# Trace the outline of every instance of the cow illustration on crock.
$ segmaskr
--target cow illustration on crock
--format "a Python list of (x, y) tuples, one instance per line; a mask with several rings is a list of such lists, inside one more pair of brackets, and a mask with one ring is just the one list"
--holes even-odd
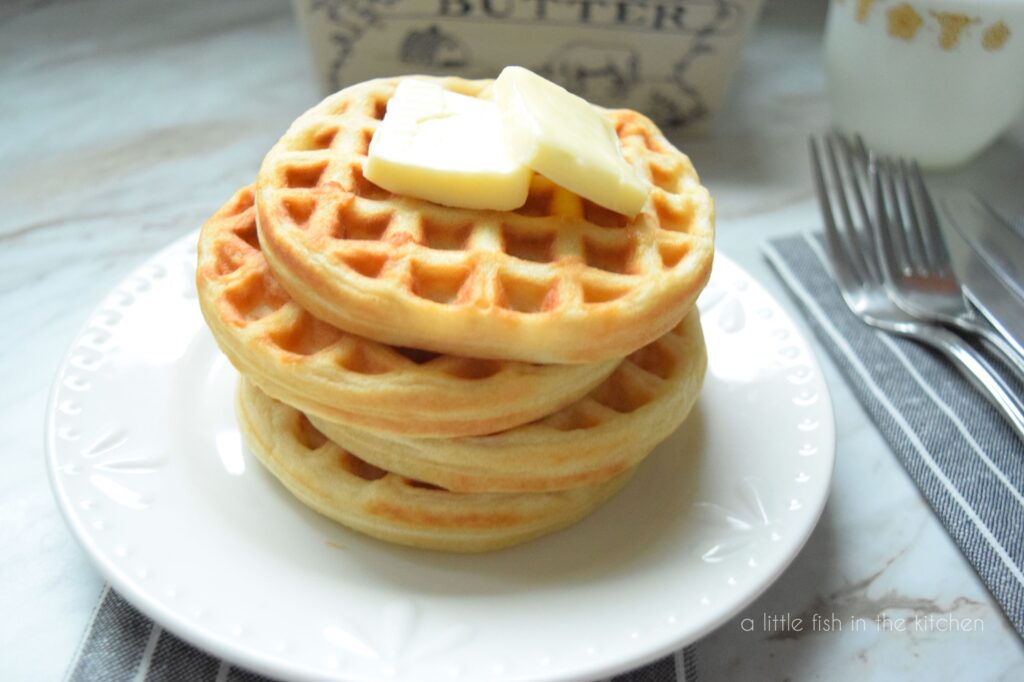
[(436, 25), (432, 25), (424, 29), (410, 31), (401, 43), (399, 58), (402, 63), (449, 69), (459, 68), (466, 65), (469, 61), (467, 49), (456, 37), (442, 30)]

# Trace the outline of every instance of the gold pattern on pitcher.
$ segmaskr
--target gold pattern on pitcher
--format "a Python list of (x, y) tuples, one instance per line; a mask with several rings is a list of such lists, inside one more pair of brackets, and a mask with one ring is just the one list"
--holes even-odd
[[(902, 2), (885, 11), (886, 21), (886, 30), (890, 37), (908, 42), (913, 41), (929, 21), (909, 2)], [(966, 35), (965, 31), (973, 25), (983, 23), (980, 18), (961, 13), (949, 12), (940, 12), (932, 10), (927, 13), (937, 23), (939, 47), (946, 51), (952, 51), (958, 47)], [(1004, 21), (1000, 20), (987, 26), (981, 34), (981, 46), (988, 51), (998, 51), (1007, 43), (1011, 36), (1011, 30)], [(867, 24), (875, 8), (887, 0), (854, 0), (854, 18), (858, 23)], [(848, 0), (835, 0), (845, 5)], [(925, 34), (933, 34), (930, 30)]]
[(856, 20), (861, 23), (864, 23), (868, 17), (874, 5), (877, 0), (857, 0), (856, 11)]
[(986, 50), (993, 51), (1001, 49), (1009, 38), (1010, 34), (1010, 29), (1003, 21), (999, 21), (986, 29), (983, 34), (982, 44)]
[(908, 3), (904, 2), (888, 11), (887, 15), (888, 31), (889, 35), (910, 42), (923, 25), (924, 20), (918, 12)]
[(931, 11), (930, 13), (939, 22), (940, 28), (939, 44), (942, 49), (947, 50), (951, 50), (955, 48), (959, 42), (961, 34), (969, 25), (976, 23), (980, 23), (980, 19), (976, 18), (972, 18), (964, 14), (959, 13), (941, 12)]

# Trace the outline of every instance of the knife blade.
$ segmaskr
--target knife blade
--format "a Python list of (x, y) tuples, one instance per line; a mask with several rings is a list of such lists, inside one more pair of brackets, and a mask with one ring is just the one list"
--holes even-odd
[[(952, 192), (938, 199), (938, 215), (946, 237), (947, 247), (953, 260), (954, 268), (971, 302), (1019, 355), (1024, 356), (1024, 285), (1024, 278), (1019, 280), (1016, 287), (1012, 285), (1014, 269), (1005, 267), (1015, 253), (1024, 257), (1024, 239), (1005, 226), (995, 213), (970, 193)], [(983, 255), (981, 243), (998, 244), (1007, 257), (994, 258)], [(993, 219), (999, 221), (994, 227), (988, 222)], [(1002, 265), (1002, 274), (998, 269)]]
[(998, 278), (1020, 299), (1024, 299), (1024, 238), (1019, 234), (986, 202), (975, 193), (963, 190), (946, 193), (940, 200), (941, 209), (950, 222)]

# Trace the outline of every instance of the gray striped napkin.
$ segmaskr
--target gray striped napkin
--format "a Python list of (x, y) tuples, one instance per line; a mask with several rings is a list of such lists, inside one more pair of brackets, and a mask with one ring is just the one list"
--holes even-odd
[[(243, 669), (216, 658), (186, 643), (144, 616), (107, 585), (103, 591), (86, 632), (68, 670), (65, 682), (177, 682), (183, 680), (191, 682), (272, 682), (269, 678)], [(692, 645), (646, 666), (613, 678), (614, 682), (696, 682), (697, 678), (695, 653)]]
[(875, 424), (956, 543), (987, 586), (1019, 634), (1024, 633), (1024, 446), (987, 400), (973, 390), (952, 366), (924, 346), (871, 329), (849, 312), (830, 276), (821, 239), (808, 235), (776, 239), (765, 247), (766, 256), (801, 307), (822, 345), (828, 350)]

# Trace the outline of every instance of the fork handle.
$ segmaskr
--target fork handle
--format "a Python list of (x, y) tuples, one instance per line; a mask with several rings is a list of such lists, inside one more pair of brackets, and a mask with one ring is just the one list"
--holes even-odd
[(982, 340), (987, 348), (997, 355), (1012, 372), (1020, 383), (1024, 387), (1024, 359), (996, 330), (989, 327), (983, 323), (961, 318), (954, 318), (953, 324), (957, 329), (976, 336)]
[(908, 335), (938, 350), (951, 360), (970, 383), (987, 397), (1000, 412), (1015, 432), (1020, 440), (1024, 442), (1024, 404), (1013, 393), (994, 369), (981, 354), (953, 332), (934, 326), (925, 333), (917, 333)]

